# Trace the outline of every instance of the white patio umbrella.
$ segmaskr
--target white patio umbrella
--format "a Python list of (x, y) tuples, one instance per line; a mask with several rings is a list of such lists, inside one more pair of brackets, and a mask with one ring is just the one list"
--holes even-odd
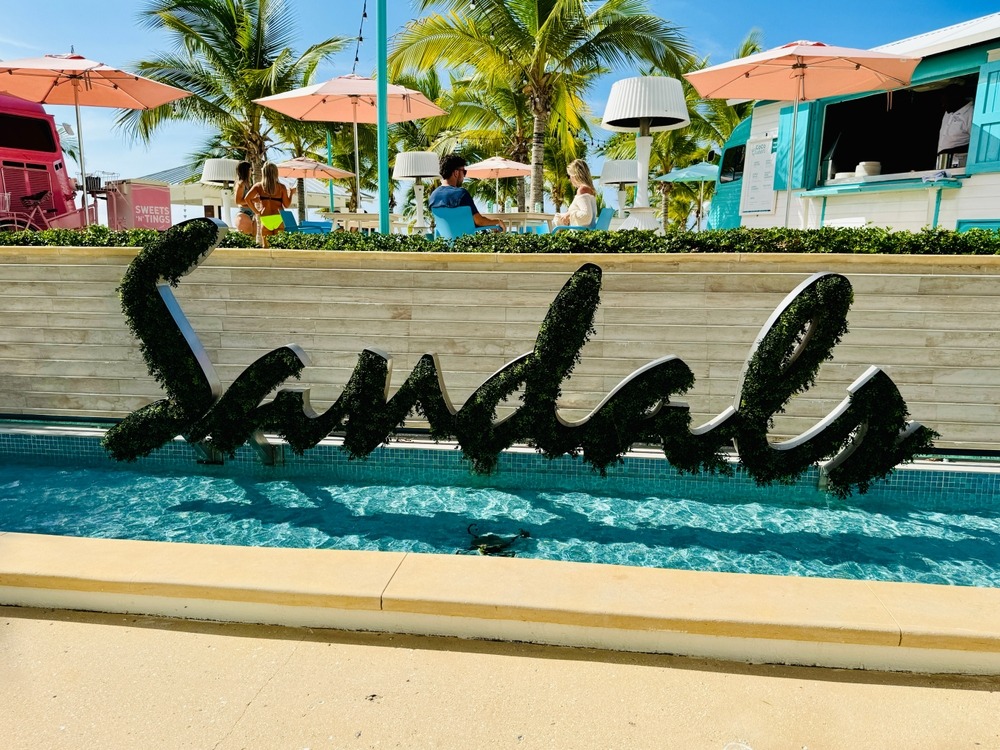
[[(360, 172), (357, 124), (374, 124), (378, 121), (377, 98), (377, 80), (351, 74), (334, 78), (325, 82), (254, 100), (258, 104), (302, 121), (337, 122), (353, 122), (356, 191), (360, 202)], [(403, 122), (446, 114), (446, 112), (417, 91), (398, 85), (389, 84), (387, 94), (388, 123)]]
[(684, 75), (701, 96), (708, 98), (770, 99), (793, 102), (787, 190), (785, 208), (785, 223), (787, 227), (794, 164), (796, 127), (799, 103), (818, 98), (870, 91), (890, 90), (908, 85), (919, 58), (858, 49), (833, 46), (811, 41), (797, 41), (776, 48)]
[(0, 61), (0, 92), (38, 103), (56, 105), (70, 105), (75, 106), (80, 167), (83, 187), (84, 223), (88, 222), (86, 185), (87, 181), (80, 110), (81, 105), (125, 109), (150, 109), (190, 95), (190, 92), (70, 53), (33, 58)]
[(499, 204), (499, 179), (530, 175), (532, 170), (531, 166), (499, 156), (493, 156), (481, 162), (466, 167), (466, 176), (480, 179), (493, 178), (495, 182), (496, 199)]

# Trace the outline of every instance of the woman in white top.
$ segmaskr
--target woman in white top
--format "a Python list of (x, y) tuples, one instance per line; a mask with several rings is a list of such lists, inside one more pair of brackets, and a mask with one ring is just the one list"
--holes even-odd
[(566, 212), (555, 215), (553, 221), (554, 225), (573, 226), (590, 226), (596, 220), (597, 210), (596, 193), (588, 165), (583, 159), (576, 159), (567, 166), (567, 173), (576, 191), (574, 199)]

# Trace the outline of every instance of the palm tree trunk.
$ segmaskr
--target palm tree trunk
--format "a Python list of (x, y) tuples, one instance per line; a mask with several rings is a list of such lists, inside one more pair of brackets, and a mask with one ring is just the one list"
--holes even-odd
[(298, 217), (298, 221), (302, 222), (306, 220), (306, 206), (305, 183), (304, 178), (298, 178), (296, 184)]
[(661, 229), (665, 232), (668, 226), (668, 214), (669, 194), (670, 190), (669, 183), (662, 183), (660, 200), (661, 206)]
[(524, 176), (516, 177), (517, 191), (517, 207), (518, 212), (526, 212), (526, 186)]
[(530, 207), (532, 211), (541, 211), (543, 204), (543, 193), (544, 183), (543, 172), (544, 138), (547, 121), (547, 112), (537, 107), (534, 111), (533, 123), (531, 191)]

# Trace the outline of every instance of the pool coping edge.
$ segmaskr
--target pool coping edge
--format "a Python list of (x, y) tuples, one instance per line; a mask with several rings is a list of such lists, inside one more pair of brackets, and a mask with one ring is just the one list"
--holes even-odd
[(192, 619), (479, 638), (685, 655), (743, 661), (902, 671), (1000, 674), (1000, 589), (660, 569), (489, 556), (237, 547), (167, 542), (111, 540), (0, 532), (0, 604), (166, 616)]

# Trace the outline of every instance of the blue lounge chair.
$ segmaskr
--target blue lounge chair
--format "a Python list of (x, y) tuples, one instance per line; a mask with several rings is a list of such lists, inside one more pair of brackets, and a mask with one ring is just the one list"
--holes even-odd
[(435, 208), (430, 210), (435, 220), (435, 237), (452, 240), (465, 235), (473, 234), (478, 231), (496, 231), (496, 226), (479, 227), (475, 225), (471, 209), (466, 205), (453, 208)]
[(608, 230), (614, 214), (614, 209), (610, 207), (604, 207), (591, 225), (585, 226), (558, 226), (553, 229), (553, 233), (565, 230), (587, 231), (594, 230)]
[(330, 232), (332, 228), (332, 222), (326, 221), (304, 221), (300, 223), (296, 220), (295, 215), (290, 211), (283, 209), (280, 211), (286, 232), (295, 233), (324, 234)]

